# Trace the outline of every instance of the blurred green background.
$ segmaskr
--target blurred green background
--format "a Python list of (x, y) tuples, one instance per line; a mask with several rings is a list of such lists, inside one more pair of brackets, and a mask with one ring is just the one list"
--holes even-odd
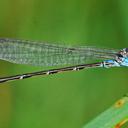
[[(9, 83), (0, 85), (0, 128), (80, 128), (107, 108), (119, 98), (128, 92), (128, 68), (112, 68), (110, 69), (92, 69), (75, 72), (64, 73), (43, 77), (38, 77)], [(128, 47), (128, 1), (124, 0), (0, 0), (0, 37), (7, 37), (11, 38), (44, 41), (54, 43), (58, 42), (59, 44), (63, 43), (69, 45), (90, 45), (114, 48), (119, 48)], [(0, 61), (0, 76), (6, 76), (14, 74), (42, 70), (47, 69), (43, 67), (36, 67), (25, 65), (12, 64), (4, 61)]]

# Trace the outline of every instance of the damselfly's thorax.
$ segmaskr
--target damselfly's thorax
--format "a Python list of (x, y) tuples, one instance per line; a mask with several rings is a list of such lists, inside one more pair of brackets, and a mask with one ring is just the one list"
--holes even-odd
[(128, 48), (123, 48), (125, 49), (120, 50), (116, 57), (116, 61), (121, 65), (119, 66), (128, 66)]

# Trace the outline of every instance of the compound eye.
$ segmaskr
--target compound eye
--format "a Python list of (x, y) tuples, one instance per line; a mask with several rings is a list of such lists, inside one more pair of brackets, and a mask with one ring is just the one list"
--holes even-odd
[(128, 48), (125, 48), (125, 50), (128, 54)]

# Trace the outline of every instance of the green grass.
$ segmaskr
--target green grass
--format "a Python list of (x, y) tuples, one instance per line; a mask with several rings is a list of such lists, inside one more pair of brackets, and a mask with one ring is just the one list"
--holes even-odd
[(99, 115), (99, 116), (83, 127), (84, 128), (126, 128), (127, 125), (128, 127), (128, 97), (126, 96), (124, 97), (116, 102), (116, 103), (104, 112)]

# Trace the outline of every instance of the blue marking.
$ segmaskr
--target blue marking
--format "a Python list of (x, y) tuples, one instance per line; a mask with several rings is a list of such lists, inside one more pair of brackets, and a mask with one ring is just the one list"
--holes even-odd
[(122, 58), (122, 62), (119, 64), (122, 66), (128, 66), (128, 58)]
[[(121, 60), (119, 62), (115, 60), (107, 60), (103, 61), (103, 63), (102, 67), (108, 68), (111, 67), (115, 67), (128, 66), (128, 57), (122, 57), (120, 58)], [(110, 63), (110, 65), (107, 65), (107, 63)]]
[[(104, 61), (103, 62), (103, 67), (107, 68), (112, 67), (120, 67), (121, 66), (120, 63), (116, 62), (118, 61), (112, 60), (106, 60)], [(106, 63), (110, 63), (112, 65), (107, 65)]]

